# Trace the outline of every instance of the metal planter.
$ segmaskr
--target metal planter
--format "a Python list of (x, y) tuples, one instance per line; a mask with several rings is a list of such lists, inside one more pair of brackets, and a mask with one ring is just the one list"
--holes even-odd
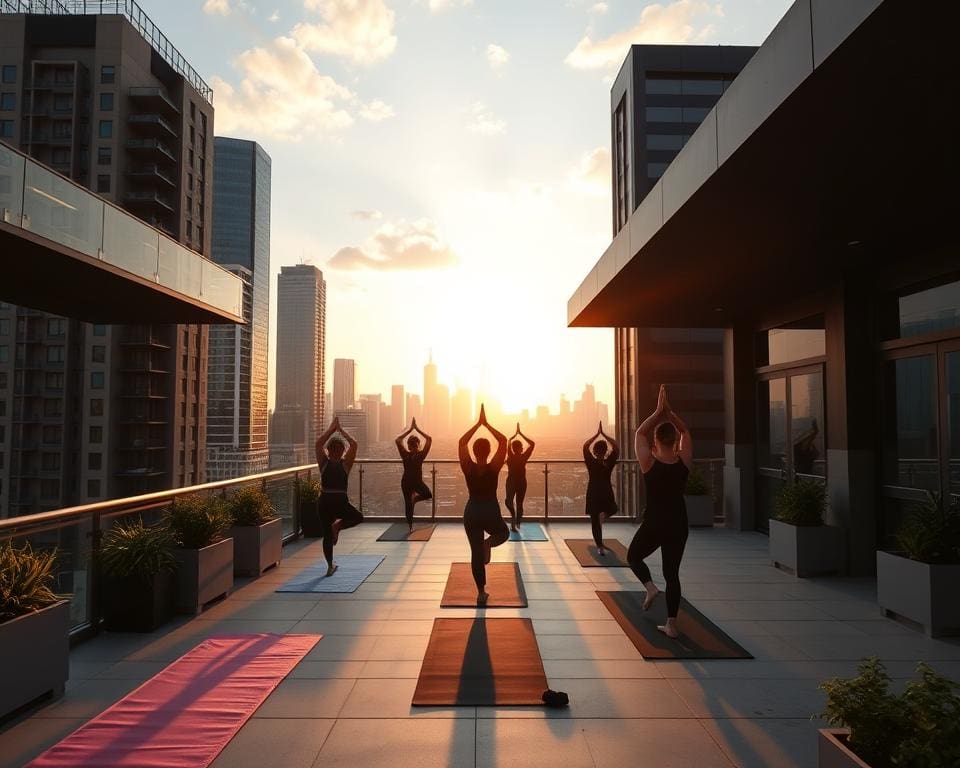
[(846, 740), (850, 733), (849, 729), (818, 729), (818, 768), (872, 768), (851, 751), (847, 745)]
[(178, 613), (199, 614), (204, 606), (216, 599), (229, 594), (233, 586), (233, 559), (234, 543), (232, 538), (228, 538), (198, 550), (182, 549), (175, 549), (174, 554), (178, 562), (176, 581), (176, 609)]
[(769, 548), (770, 558), (775, 566), (789, 571), (802, 578), (811, 576), (846, 573), (846, 564), (845, 529), (826, 525), (814, 526), (797, 526), (773, 519), (769, 520)]
[(714, 524), (714, 505), (713, 498), (708, 495), (684, 495), (684, 500), (686, 508), (689, 527), (712, 527)]
[(878, 602), (885, 614), (904, 617), (922, 626), (925, 633), (932, 637), (960, 634), (960, 600), (956, 597), (960, 589), (960, 564), (932, 564), (919, 562), (897, 554), (877, 551), (877, 586)]
[(230, 529), (230, 535), (234, 541), (234, 574), (257, 577), (269, 568), (279, 564), (281, 558), (283, 533), (281, 519), (277, 518), (259, 526), (235, 526)]
[(0, 718), (47, 694), (56, 699), (63, 695), (69, 671), (69, 632), (70, 626), (69, 601), (63, 600), (38, 611), (20, 616), (0, 625)]

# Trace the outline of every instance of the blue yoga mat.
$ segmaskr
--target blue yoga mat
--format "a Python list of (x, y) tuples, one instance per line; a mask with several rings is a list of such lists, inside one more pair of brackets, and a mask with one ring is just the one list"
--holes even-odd
[(338, 569), (331, 577), (326, 576), (327, 566), (325, 562), (306, 568), (275, 591), (280, 592), (341, 593), (353, 593), (381, 563), (386, 558), (382, 555), (345, 555), (335, 559)]
[(519, 532), (510, 532), (509, 541), (548, 541), (549, 539), (541, 525), (533, 523), (521, 523)]

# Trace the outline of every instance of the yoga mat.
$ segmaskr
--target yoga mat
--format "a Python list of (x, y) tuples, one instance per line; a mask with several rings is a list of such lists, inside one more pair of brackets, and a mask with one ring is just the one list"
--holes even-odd
[[(506, 563), (491, 563), (486, 566), (486, 587), (489, 597), (483, 606), (488, 608), (505, 607), (527, 607), (527, 600), (518, 564), (514, 562)], [(477, 599), (477, 590), (469, 563), (452, 563), (440, 607), (478, 607)]]
[(92, 768), (126, 766), (132, 768), (206, 768), (275, 688), (320, 639), (320, 635), (251, 634), (216, 637), (207, 639), (115, 704), (29, 763), (29, 768)]
[(383, 555), (345, 555), (334, 559), (339, 568), (331, 577), (326, 576), (327, 566), (325, 561), (305, 569), (278, 588), (275, 592), (322, 593), (353, 593), (385, 559)]
[(415, 523), (413, 532), (410, 532), (409, 527), (406, 523), (394, 523), (376, 539), (379, 541), (429, 541), (436, 527), (436, 524), (419, 524)]
[(603, 556), (599, 555), (593, 539), (565, 539), (565, 543), (577, 559), (580, 565), (584, 567), (629, 567), (627, 561), (627, 550), (620, 541), (612, 539), (603, 539), (604, 545), (607, 550), (607, 554)]
[(666, 603), (664, 593), (659, 596), (648, 612), (641, 609), (646, 592), (636, 591), (597, 591), (598, 596), (645, 659), (750, 659), (754, 657), (688, 602), (682, 598), (677, 619), (677, 627), (681, 637), (674, 639), (669, 638), (656, 627), (666, 622)]
[(544, 530), (541, 525), (533, 523), (521, 523), (519, 532), (510, 531), (509, 541), (547, 541), (549, 540)]
[(548, 686), (531, 620), (524, 618), (504, 618), (500, 619), (466, 618), (454, 619), (436, 618), (412, 702), (413, 706), (479, 706), (542, 705), (541, 696)]

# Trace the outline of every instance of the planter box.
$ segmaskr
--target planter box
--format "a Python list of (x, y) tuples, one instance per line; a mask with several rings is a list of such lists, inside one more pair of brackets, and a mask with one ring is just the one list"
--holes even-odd
[(905, 617), (922, 626), (926, 634), (932, 637), (960, 634), (960, 601), (956, 598), (960, 589), (960, 564), (930, 564), (918, 562), (897, 554), (877, 551), (877, 586), (878, 602), (885, 613)]
[(234, 575), (259, 576), (267, 569), (279, 564), (281, 557), (283, 532), (281, 519), (277, 518), (259, 526), (235, 526), (230, 529), (230, 535), (234, 541)]
[(684, 495), (684, 499), (688, 518), (688, 525), (691, 527), (712, 527), (714, 524), (714, 505), (713, 498), (708, 495), (695, 495), (697, 496)]
[(849, 729), (818, 729), (818, 768), (870, 768), (869, 764), (859, 758), (847, 747), (846, 740), (849, 735)]
[(178, 563), (175, 606), (178, 613), (199, 614), (205, 605), (218, 598), (229, 594), (233, 586), (233, 538), (228, 538), (199, 550), (175, 549), (174, 553)]
[(103, 591), (102, 606), (105, 630), (120, 632), (151, 632), (172, 619), (174, 612), (174, 597), (175, 575), (171, 572), (155, 574), (150, 581), (146, 582), (135, 579), (114, 580), (104, 577), (102, 587)]
[(826, 525), (816, 526), (796, 526), (773, 519), (769, 520), (769, 551), (771, 560), (775, 566), (791, 571), (798, 577), (832, 574), (844, 574), (846, 569), (845, 529)]
[(0, 718), (47, 694), (56, 699), (63, 695), (69, 669), (69, 632), (70, 626), (69, 601), (63, 600), (34, 613), (27, 614), (0, 624)]
[(302, 535), (306, 538), (321, 538), (323, 534), (318, 511), (318, 501), (312, 502), (302, 502), (300, 506), (300, 520)]

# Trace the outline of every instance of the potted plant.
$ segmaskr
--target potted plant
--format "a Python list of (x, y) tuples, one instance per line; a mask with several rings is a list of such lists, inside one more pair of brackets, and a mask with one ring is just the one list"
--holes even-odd
[(820, 729), (818, 739), (818, 765), (822, 768), (944, 768), (960, 765), (960, 685), (937, 674), (922, 661), (917, 668), (919, 678), (908, 682), (902, 694), (892, 694), (889, 689), (890, 681), (884, 666), (875, 656), (861, 661), (858, 675), (851, 679), (834, 678), (819, 686), (827, 695), (826, 711), (821, 714), (832, 728)]
[(18, 549), (9, 542), (0, 545), (0, 681), (0, 718), (47, 694), (58, 699), (64, 691), (69, 669), (69, 601), (60, 598), (53, 592), (55, 553), (35, 551), (27, 544)]
[(932, 637), (960, 633), (960, 599), (956, 596), (960, 590), (960, 509), (956, 502), (944, 503), (938, 494), (928, 492), (927, 501), (916, 508), (900, 529), (896, 537), (900, 552), (877, 551), (877, 585), (878, 601), (883, 612), (907, 618), (922, 626), (925, 632)]
[(282, 542), (282, 521), (277, 515), (268, 496), (258, 488), (246, 487), (237, 491), (227, 499), (227, 508), (233, 524), (228, 533), (234, 539), (234, 575), (260, 576), (265, 570), (278, 564), (281, 558)]
[(99, 551), (100, 572), (102, 579), (102, 612), (105, 630), (115, 631), (151, 632), (172, 618), (174, 597), (174, 578), (177, 562), (173, 553), (175, 543), (171, 531), (165, 526), (147, 526), (139, 519), (133, 522), (116, 524), (104, 534)]
[(322, 529), (317, 506), (321, 488), (318, 480), (311, 478), (297, 481), (297, 490), (299, 502), (300, 523), (303, 537), (316, 538), (322, 537)]
[(175, 606), (178, 612), (197, 614), (208, 603), (231, 592), (233, 584), (233, 539), (226, 536), (231, 520), (223, 499), (218, 496), (192, 495), (175, 499), (168, 512), (166, 520), (177, 546), (173, 551), (178, 563), (176, 582)]
[(687, 512), (688, 522), (689, 527), (712, 527), (714, 523), (714, 504), (710, 486), (707, 483), (700, 468), (694, 464), (689, 473), (684, 491), (684, 500)]
[(808, 480), (798, 480), (784, 486), (775, 503), (775, 512), (769, 523), (769, 556), (775, 566), (791, 571), (798, 577), (845, 572), (845, 529), (824, 524), (825, 489), (821, 484)]

